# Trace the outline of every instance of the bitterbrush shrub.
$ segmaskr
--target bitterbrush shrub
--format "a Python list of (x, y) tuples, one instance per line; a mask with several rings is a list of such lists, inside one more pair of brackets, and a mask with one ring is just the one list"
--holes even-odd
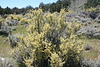
[(19, 21), (22, 19), (22, 15), (14, 15), (13, 19)]
[(86, 9), (86, 11), (88, 14), (92, 19), (96, 19), (100, 12), (100, 5), (97, 6), (99, 7), (93, 8), (93, 7)]
[(25, 28), (27, 29), (27, 34), (24, 36), (26, 37), (20, 36), (17, 37), (20, 39), (20, 42), (17, 43), (18, 45), (14, 51), (13, 50), (15, 59), (16, 58), (20, 58), (21, 59), (16, 61), (19, 63), (19, 67), (22, 63), (23, 64), (27, 67), (58, 67), (66, 67), (75, 66), (79, 65), (82, 51), (83, 49), (83, 41), (79, 40), (78, 39), (76, 33), (79, 29), (81, 25), (82, 24), (74, 23), (76, 22), (69, 23), (65, 22), (65, 16), (69, 13), (64, 11), (66, 10), (62, 9), (60, 12), (60, 14), (56, 12), (52, 13), (45, 13), (44, 15), (41, 9), (36, 10), (32, 11), (33, 16), (34, 16), (29, 24), (29, 27)]
[(19, 22), (19, 24), (23, 25), (28, 23), (28, 19), (26, 18), (22, 18)]
[(6, 16), (8, 17), (4, 20), (13, 19), (14, 19), (14, 15), (10, 14), (12, 15)]
[(0, 15), (0, 28), (1, 30), (2, 23), (4, 20)]
[(0, 22), (3, 22), (4, 20), (0, 15)]
[(20, 21), (22, 19), (22, 15), (16, 15), (12, 14), (8, 16), (5, 20), (11, 19), (14, 20)]
[(86, 9), (86, 11), (87, 13), (93, 11), (95, 11), (97, 9), (92, 7), (88, 9)]
[(32, 19), (33, 15), (34, 14), (28, 13), (23, 16), (30, 18), (28, 19)]

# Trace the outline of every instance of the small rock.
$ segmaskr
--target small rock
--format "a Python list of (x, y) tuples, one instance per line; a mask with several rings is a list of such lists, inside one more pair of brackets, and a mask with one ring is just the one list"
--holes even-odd
[(93, 27), (98, 27), (99, 25), (98, 24), (94, 24)]
[(95, 33), (93, 36), (97, 38), (100, 38), (100, 33)]
[(84, 51), (85, 49), (86, 51), (91, 49), (93, 48), (88, 45), (85, 45), (84, 47)]

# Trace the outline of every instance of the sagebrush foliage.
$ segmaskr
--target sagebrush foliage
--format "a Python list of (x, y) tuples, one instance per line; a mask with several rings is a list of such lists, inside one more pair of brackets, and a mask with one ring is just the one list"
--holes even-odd
[(6, 58), (0, 57), (0, 67), (14, 67), (15, 63), (14, 59), (10, 58)]
[(18, 63), (23, 63), (27, 66), (26, 67), (55, 67), (72, 66), (69, 64), (73, 63), (71, 64), (75, 65), (79, 64), (80, 58), (81, 53), (83, 49), (83, 42), (77, 39), (76, 31), (80, 28), (81, 24), (77, 24), (74, 22), (70, 23), (70, 24), (66, 22), (65, 23), (65, 18), (66, 14), (68, 14), (69, 13), (64, 11), (66, 10), (62, 9), (60, 12), (60, 14), (56, 12), (51, 14), (52, 13), (46, 13), (44, 14), (41, 9), (36, 10), (32, 11), (33, 16), (34, 16), (29, 23), (29, 27), (27, 29), (27, 33), (25, 37), (21, 36), (18, 36), (18, 37), (20, 40), (20, 42), (18, 42), (18, 48), (17, 46), (14, 52), (15, 57), (17, 58), (21, 58), (21, 61)]

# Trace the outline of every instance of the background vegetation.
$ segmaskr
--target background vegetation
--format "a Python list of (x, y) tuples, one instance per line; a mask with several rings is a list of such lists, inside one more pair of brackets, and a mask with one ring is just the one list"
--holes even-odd
[[(100, 29), (100, 19), (99, 21), (100, 8), (96, 6), (100, 5), (99, 4), (99, 0), (87, 0), (86, 4), (85, 2), (85, 7), (86, 9), (84, 11), (84, 5), (81, 6), (83, 7), (78, 7), (81, 5), (76, 5), (78, 1), (81, 2), (81, 0), (59, 0), (55, 3), (48, 4), (40, 3), (39, 7), (35, 8), (28, 6), (25, 8), (19, 9), (16, 7), (12, 9), (8, 8), (10, 7), (4, 8), (0, 7), (0, 53), (0, 66), (8, 67), (12, 66), (13, 67), (57, 67), (99, 67), (100, 65), (100, 41), (98, 33)], [(76, 32), (80, 30), (83, 34), (81, 34), (87, 36), (85, 37), (80, 35)], [(69, 6), (70, 8), (75, 7), (73, 10), (74, 11), (69, 11)], [(79, 11), (75, 8), (79, 8), (80, 9)], [(10, 61), (14, 61), (14, 63), (13, 63)], [(95, 37), (92, 36), (95, 34)]]

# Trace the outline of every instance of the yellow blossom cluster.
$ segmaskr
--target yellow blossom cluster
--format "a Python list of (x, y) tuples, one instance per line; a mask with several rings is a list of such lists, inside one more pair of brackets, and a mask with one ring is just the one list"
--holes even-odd
[(27, 18), (22, 18), (19, 22), (19, 24), (24, 25), (22, 24), (28, 23), (28, 22)]
[[(72, 61), (76, 63), (80, 60), (80, 56), (83, 49), (83, 42), (78, 40), (76, 33), (76, 31), (80, 28), (81, 24), (77, 24), (74, 22), (73, 22), (69, 25), (67, 21), (66, 23), (64, 17), (65, 19), (66, 14), (68, 14), (68, 12), (66, 12), (63, 8), (60, 12), (60, 13), (55, 12), (53, 13), (45, 13), (45, 15), (42, 11), (42, 9), (37, 9), (39, 10), (33, 10), (32, 13), (34, 17), (30, 20), (29, 27), (25, 29), (27, 29), (27, 34), (24, 36), (26, 37), (20, 36), (17, 37), (21, 40), (18, 42), (18, 46), (16, 47), (16, 51), (18, 52), (22, 59), (23, 57), (24, 61), (21, 61), (28, 67), (32, 67), (30, 66), (39, 67), (50, 67), (48, 66), (55, 67), (62, 67), (63, 65), (67, 65), (68, 60), (69, 62), (69, 58), (70, 58), (74, 59)], [(20, 22), (24, 21), (24, 22), (28, 20), (24, 18), (23, 21), (21, 18)], [(17, 58), (17, 54), (15, 52), (15, 54)]]
[(88, 9), (86, 9), (86, 13), (87, 12), (95, 11), (97, 9), (92, 7)]
[(22, 15), (12, 15), (12, 14), (8, 16), (7, 17), (5, 20), (12, 19), (12, 20), (16, 20), (20, 21), (20, 20), (22, 17)]
[(4, 20), (0, 15), (0, 22), (1, 24)]

